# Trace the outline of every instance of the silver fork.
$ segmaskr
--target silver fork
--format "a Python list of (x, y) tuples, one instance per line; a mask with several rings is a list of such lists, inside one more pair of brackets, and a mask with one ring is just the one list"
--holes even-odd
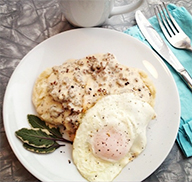
[(191, 51), (192, 51), (192, 48), (190, 39), (183, 31), (179, 26), (170, 13), (167, 8), (164, 2), (163, 3), (156, 6), (155, 7), (155, 13), (160, 26), (162, 31), (164, 34), (164, 35), (171, 45), (175, 47), (176, 48), (183, 49), (187, 49)]

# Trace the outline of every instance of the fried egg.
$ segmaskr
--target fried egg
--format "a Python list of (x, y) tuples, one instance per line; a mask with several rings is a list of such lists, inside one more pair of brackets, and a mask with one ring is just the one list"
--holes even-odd
[(112, 181), (121, 171), (125, 166), (142, 152), (145, 148), (147, 143), (146, 134), (146, 128), (148, 124), (155, 116), (155, 110), (146, 102), (142, 101), (132, 93), (124, 93), (117, 95), (110, 95), (103, 98), (96, 103), (93, 107), (88, 110), (82, 118), (79, 128), (77, 130), (73, 145), (73, 150), (72, 154), (74, 163), (83, 177), (89, 181)]

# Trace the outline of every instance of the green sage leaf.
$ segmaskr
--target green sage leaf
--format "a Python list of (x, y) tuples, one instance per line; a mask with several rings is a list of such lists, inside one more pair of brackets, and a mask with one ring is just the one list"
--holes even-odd
[(50, 147), (46, 148), (38, 148), (31, 146), (26, 143), (23, 144), (24, 148), (28, 150), (29, 151), (36, 153), (42, 154), (46, 154), (54, 152), (56, 149), (60, 147), (60, 145), (59, 144), (55, 142), (55, 144)]
[(37, 116), (35, 115), (28, 114), (27, 117), (30, 124), (33, 128), (39, 128), (46, 129), (52, 134), (56, 137), (58, 138), (62, 138), (62, 134), (60, 132), (59, 128), (50, 128), (50, 127), (46, 125), (46, 123)]
[(26, 143), (31, 146), (39, 148), (47, 148), (51, 146), (55, 143), (54, 139), (50, 136), (46, 130), (40, 129), (31, 129), (23, 128), (15, 132), (16, 136), (24, 143)]

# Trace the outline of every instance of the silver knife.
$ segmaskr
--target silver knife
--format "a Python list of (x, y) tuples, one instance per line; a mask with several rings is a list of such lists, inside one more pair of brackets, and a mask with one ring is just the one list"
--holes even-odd
[(157, 32), (146, 18), (142, 13), (140, 10), (137, 10), (135, 14), (136, 21), (139, 28), (146, 39), (157, 53), (163, 58), (174, 68), (184, 81), (191, 90), (192, 92), (192, 79), (188, 72), (187, 71), (182, 65), (176, 57), (171, 50), (166, 44)]

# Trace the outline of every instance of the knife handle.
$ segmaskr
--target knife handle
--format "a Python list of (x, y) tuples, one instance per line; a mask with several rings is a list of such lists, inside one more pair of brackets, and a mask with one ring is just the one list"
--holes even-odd
[(181, 71), (180, 74), (181, 77), (190, 89), (192, 92), (192, 79), (188, 72), (185, 70), (185, 69)]

